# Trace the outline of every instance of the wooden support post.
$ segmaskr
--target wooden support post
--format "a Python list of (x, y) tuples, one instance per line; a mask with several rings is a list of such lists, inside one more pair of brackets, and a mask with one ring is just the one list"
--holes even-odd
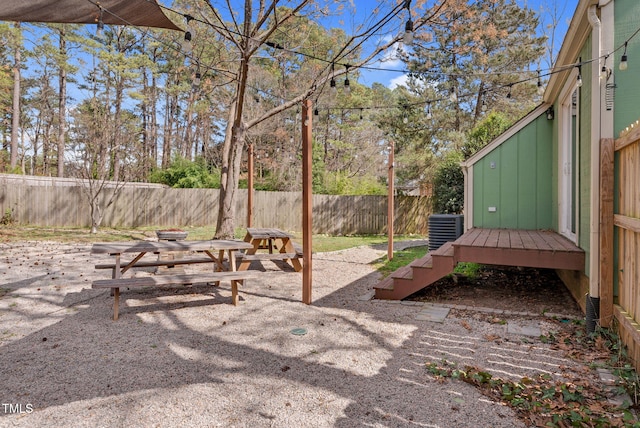
[(394, 201), (394, 142), (390, 141), (389, 145), (388, 168), (388, 260), (393, 260), (394, 230), (394, 209), (395, 211)]
[(609, 327), (613, 316), (613, 293), (614, 243), (614, 140), (609, 138), (601, 140), (600, 191), (601, 196), (600, 205), (600, 235), (599, 239), (600, 253), (600, 276), (599, 280), (600, 288), (600, 325), (603, 327)]
[(303, 192), (302, 196), (303, 214), (303, 274), (302, 301), (306, 304), (311, 304), (312, 300), (312, 104), (311, 100), (308, 99), (303, 101), (302, 116), (302, 148)]
[(254, 185), (253, 181), (254, 171), (254, 149), (253, 144), (249, 144), (248, 149), (248, 186), (247, 209), (247, 218), (246, 222), (248, 228), (252, 227), (253, 203), (253, 189)]

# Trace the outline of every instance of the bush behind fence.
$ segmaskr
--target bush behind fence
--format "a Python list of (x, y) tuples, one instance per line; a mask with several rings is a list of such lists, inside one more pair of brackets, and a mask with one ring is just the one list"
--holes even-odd
[[(207, 226), (214, 228), (217, 220), (219, 189), (177, 189), (155, 184), (139, 183), (127, 183), (120, 192), (111, 206), (105, 209), (102, 227), (131, 228), (148, 226), (167, 227)], [(0, 215), (10, 215), (15, 224), (51, 227), (90, 227), (90, 209), (81, 180), (71, 179), (0, 174)], [(387, 196), (357, 196), (313, 195), (313, 233), (335, 235), (362, 234), (384, 234), (387, 229)], [(302, 231), (302, 192), (273, 192), (255, 191), (252, 227), (271, 227), (291, 231)], [(395, 234), (426, 234), (428, 229), (427, 220), (431, 207), (429, 197), (419, 196), (397, 196), (395, 200), (394, 229)], [(236, 226), (246, 227), (248, 190), (239, 189), (236, 208)], [(101, 195), (104, 206), (114, 188), (110, 186)]]

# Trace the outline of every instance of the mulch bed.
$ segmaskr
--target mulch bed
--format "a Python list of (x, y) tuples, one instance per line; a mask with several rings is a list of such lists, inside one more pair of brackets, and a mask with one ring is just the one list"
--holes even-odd
[(577, 303), (554, 270), (550, 269), (527, 268), (483, 265), (477, 277), (472, 278), (461, 275), (452, 274), (417, 292), (407, 298), (409, 300), (474, 306), (533, 313), (551, 312), (577, 316), (583, 316)]

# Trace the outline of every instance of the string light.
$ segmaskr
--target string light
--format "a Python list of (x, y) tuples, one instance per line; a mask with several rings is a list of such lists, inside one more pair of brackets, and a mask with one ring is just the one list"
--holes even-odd
[(624, 45), (624, 49), (619, 66), (619, 70), (622, 71), (623, 71), (627, 70), (628, 66), (627, 59), (627, 47), (628, 41), (625, 41)]
[(432, 119), (431, 104), (432, 103), (428, 103), (427, 105), (426, 118), (428, 120)]
[(104, 23), (103, 18), (104, 10), (103, 8), (99, 6), (100, 12), (99, 18), (97, 24), (96, 33), (96, 37), (101, 38), (102, 38), (104, 29)]
[[(621, 70), (627, 70), (627, 44), (632, 39), (640, 32), (640, 27), (624, 42), (624, 51), (619, 66)], [(569, 64), (556, 68), (551, 68), (545, 75), (552, 75), (567, 70), (574, 66), (578, 66), (582, 65), (581, 59), (579, 64)], [(195, 18), (188, 15), (183, 15), (187, 20), (187, 27), (189, 35), (185, 34), (185, 40), (190, 42), (193, 35), (188, 23)], [(357, 68), (366, 69), (370, 69), (382, 71), (390, 71), (406, 73), (406, 70), (392, 70), (380, 68), (375, 68), (364, 66), (356, 66)], [(511, 72), (500, 72), (492, 73), (472, 73), (467, 76), (484, 75), (499, 75), (511, 74)], [(307, 57), (327, 62), (329, 61), (314, 57), (302, 52), (290, 51), (292, 52)], [(450, 99), (457, 101), (458, 97), (455, 91), (452, 87)], [(540, 81), (540, 70), (538, 70), (538, 87), (540, 88), (542, 85)], [(405, 0), (405, 5), (409, 11), (410, 0)], [(457, 74), (446, 74), (443, 76), (455, 77), (461, 75)], [(602, 58), (594, 58), (584, 62), (589, 63)], [(532, 79), (529, 78), (522, 80), (523, 83)], [(181, 12), (174, 11), (161, 5), (162, 7), (177, 13)], [(335, 81), (332, 75), (333, 86), (335, 89)], [(466, 97), (472, 94), (464, 94), (460, 96)], [(425, 101), (415, 103), (424, 105)], [(273, 47), (285, 49), (279, 45)], [(429, 100), (428, 102), (440, 101), (442, 100)], [(609, 68), (606, 72), (610, 75), (611, 72)], [(387, 107), (383, 106), (378, 108), (392, 108), (389, 106)], [(331, 61), (333, 72), (333, 65), (335, 61)], [(581, 74), (578, 77), (581, 82)], [(621, 48), (619, 46), (614, 52)], [(551, 116), (553, 112), (551, 108)], [(499, 86), (494, 89), (499, 89)], [(484, 108), (484, 99), (483, 106)]]
[(414, 27), (413, 22), (411, 19), (411, 13), (410, 6), (411, 0), (406, 0), (405, 5), (409, 16), (408, 20), (405, 25), (405, 31), (403, 35), (403, 44), (406, 46), (410, 46), (413, 44), (414, 34)]
[[(198, 71), (196, 71), (194, 77), (193, 84), (195, 87), (199, 87), (201, 83), (201, 73)], [(259, 98), (256, 97), (258, 100), (259, 102)]]
[(195, 18), (189, 15), (184, 15), (186, 22), (186, 27), (182, 44), (182, 50), (186, 53), (191, 53), (192, 49), (192, 36), (193, 31), (189, 23)]
[(582, 66), (578, 65), (578, 73), (577, 78), (576, 85), (578, 88), (582, 87), (583, 83), (581, 73), (581, 67)]
[(544, 91), (544, 89), (541, 78), (540, 70), (537, 70), (537, 91), (539, 95), (543, 95)]
[(331, 68), (331, 72), (332, 74), (330, 82), (330, 90), (332, 95), (334, 95), (337, 93), (336, 80), (335, 82), (334, 71), (334, 65), (332, 62)]
[(512, 95), (512, 85), (509, 85), (509, 87), (508, 92), (506, 97), (507, 99), (511, 99)]
[(453, 85), (450, 90), (450, 94), (449, 98), (452, 103), (456, 103), (458, 99), (455, 87)]
[(351, 88), (350, 87), (350, 82), (348, 76), (349, 65), (345, 65), (346, 71), (346, 73), (344, 83), (345, 92), (348, 93), (350, 93)]

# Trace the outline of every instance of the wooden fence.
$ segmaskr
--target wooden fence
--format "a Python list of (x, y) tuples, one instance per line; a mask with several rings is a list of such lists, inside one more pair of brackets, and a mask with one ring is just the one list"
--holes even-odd
[[(619, 325), (620, 336), (634, 362), (636, 370), (640, 371), (640, 195), (640, 129), (637, 125), (616, 140), (603, 142), (603, 168), (601, 176), (606, 183), (607, 176), (611, 176), (603, 190), (603, 195), (610, 194), (609, 198), (603, 196), (604, 210), (613, 214), (601, 219), (601, 234), (605, 235), (603, 256), (601, 262), (601, 278), (604, 294), (601, 298), (601, 319), (615, 318)], [(607, 238), (607, 233), (612, 236)]]
[[(204, 226), (216, 227), (219, 191), (215, 189), (176, 189), (153, 184), (139, 183), (127, 183), (109, 208), (105, 209), (102, 227), (134, 228), (146, 226), (169, 227)], [(80, 180), (0, 174), (0, 216), (7, 214), (18, 224), (25, 225), (45, 226), (90, 227), (89, 201), (83, 192), (83, 184)], [(334, 235), (363, 234), (384, 234), (387, 228), (387, 196), (351, 196), (313, 195), (313, 232)], [(273, 227), (291, 231), (302, 231), (302, 194), (298, 192), (271, 192), (255, 191), (252, 227)], [(397, 196), (395, 203), (395, 215), (394, 230), (395, 234), (427, 234), (430, 209), (430, 198), (422, 196)], [(240, 188), (236, 208), (236, 226), (246, 227), (247, 191)], [(104, 190), (103, 201), (107, 200), (108, 192), (114, 192), (112, 187)]]

